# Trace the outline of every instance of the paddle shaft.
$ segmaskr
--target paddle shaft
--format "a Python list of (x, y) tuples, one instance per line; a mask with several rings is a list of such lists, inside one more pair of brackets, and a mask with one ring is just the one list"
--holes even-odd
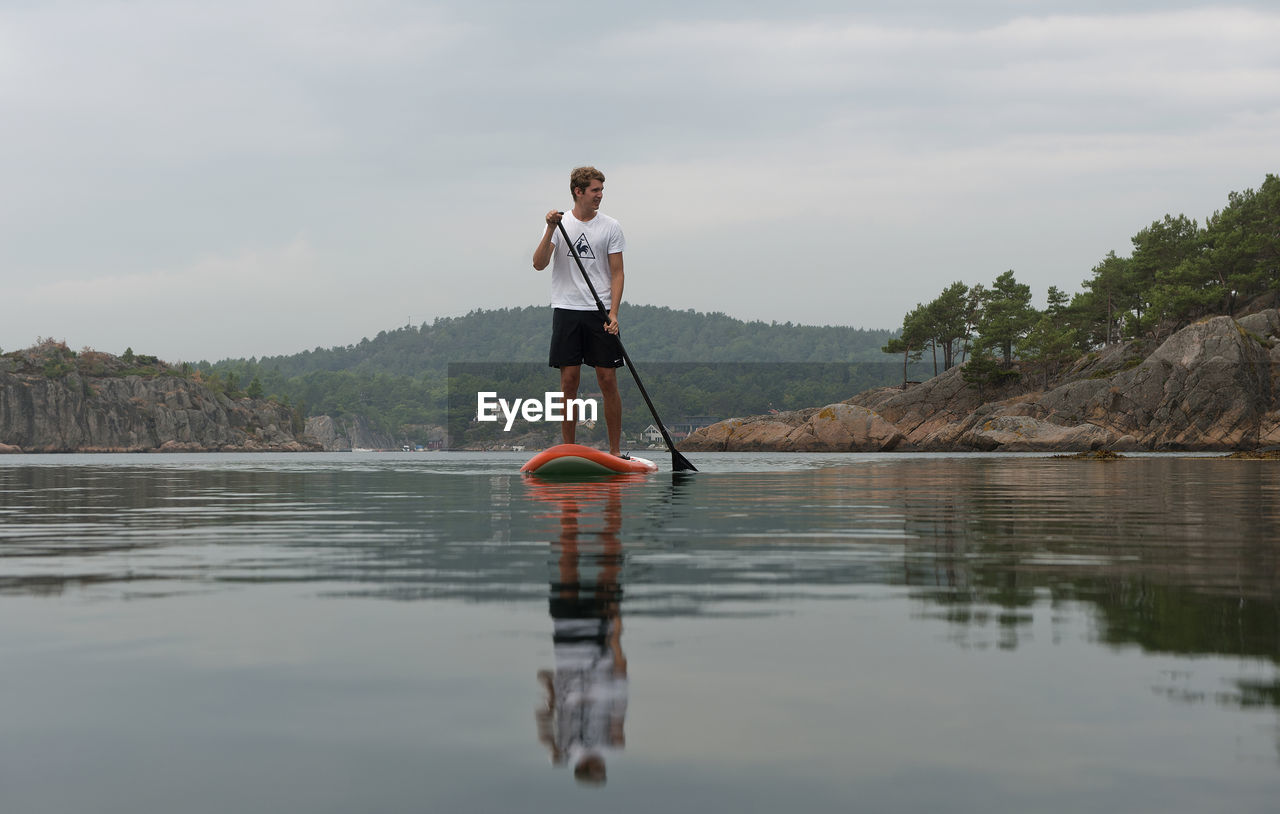
[[(640, 392), (672, 456), (673, 467), (674, 471), (697, 471), (695, 466), (676, 450), (668, 432), (658, 415), (650, 397), (624, 347), (619, 336), (615, 334), (614, 338), (617, 343), (619, 352), (624, 362), (631, 373)], [(561, 220), (556, 224), (595, 301), (602, 319), (608, 324), (609, 314), (598, 294)]]

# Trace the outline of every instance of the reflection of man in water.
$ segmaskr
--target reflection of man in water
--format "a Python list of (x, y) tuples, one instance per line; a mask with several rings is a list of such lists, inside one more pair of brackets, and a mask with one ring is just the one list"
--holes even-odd
[[(581, 783), (604, 784), (606, 777), (606, 754), (623, 748), (625, 741), (623, 728), (627, 704), (627, 662), (620, 643), (622, 624), (620, 615), (622, 551), (618, 535), (621, 523), (620, 482), (549, 486), (541, 495), (560, 504), (558, 578), (551, 582), (550, 610), (554, 628), (555, 671), (541, 670), (537, 676), (546, 694), (544, 707), (537, 711), (538, 739), (549, 749), (554, 766), (572, 764), (575, 778)], [(604, 525), (597, 542), (579, 539), (580, 499), (589, 499), (601, 491), (605, 492)]]

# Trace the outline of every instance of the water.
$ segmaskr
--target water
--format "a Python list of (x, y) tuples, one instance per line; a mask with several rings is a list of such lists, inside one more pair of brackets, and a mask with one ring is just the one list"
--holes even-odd
[(540, 482), (513, 474), (524, 455), (431, 453), (370, 455), (0, 456), (0, 808), (6, 812), (441, 812), (548, 811), (591, 804), (616, 812), (939, 811), (1275, 812), (1280, 788), (1280, 471), (1274, 463), (1156, 455), (1106, 463), (1011, 455), (694, 455), (701, 472), (573, 484)]

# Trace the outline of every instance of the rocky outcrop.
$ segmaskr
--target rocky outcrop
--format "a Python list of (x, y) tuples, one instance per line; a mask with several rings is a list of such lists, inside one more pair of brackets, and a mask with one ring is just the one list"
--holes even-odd
[(193, 379), (174, 376), (87, 376), (75, 371), (55, 376), (13, 371), (14, 365), (0, 367), (0, 447), (26, 452), (157, 451), (317, 451), (320, 445), (292, 433), (292, 410), (277, 403), (246, 398), (232, 399), (213, 391)]
[(1268, 443), (1266, 426), (1274, 427), (1275, 394), (1272, 378), (1280, 350), (1273, 348), (1278, 323), (1261, 314), (1236, 322), (1224, 315), (1188, 327), (1175, 334), (1138, 366), (1105, 379), (1073, 382), (1046, 393), (1034, 401), (1038, 413), (1050, 420), (1088, 423), (1107, 429), (1117, 437), (1132, 436), (1138, 448), (1158, 450), (1214, 450), (1251, 449)]
[(325, 451), (349, 451), (353, 449), (371, 449), (376, 450), (399, 449), (401, 445), (385, 434), (372, 429), (364, 418), (360, 416), (340, 418), (325, 415), (309, 417), (306, 421), (305, 434), (320, 444)]
[(803, 452), (874, 451), (894, 449), (904, 436), (896, 427), (865, 407), (842, 403), (822, 407), (749, 418), (731, 419), (697, 431), (681, 444), (682, 449), (697, 451), (788, 451)]
[[(1120, 345), (1088, 357), (1042, 392), (1013, 388), (981, 398), (977, 389), (964, 381), (959, 367), (909, 389), (882, 388), (857, 395), (843, 404), (773, 416), (731, 419), (694, 432), (681, 446), (691, 450), (877, 450), (992, 451), (1187, 450), (1208, 451), (1266, 448), (1280, 443), (1280, 311), (1269, 310), (1236, 320), (1222, 315), (1179, 330), (1144, 358), (1139, 342)], [(827, 417), (822, 431), (801, 430), (821, 414)]]
[(1109, 445), (1113, 438), (1105, 429), (1088, 424), (1064, 426), (1026, 416), (1005, 415), (994, 417), (960, 434), (956, 442), (956, 447), (984, 451), (1000, 449), (1006, 451), (1071, 450), (1093, 450)]

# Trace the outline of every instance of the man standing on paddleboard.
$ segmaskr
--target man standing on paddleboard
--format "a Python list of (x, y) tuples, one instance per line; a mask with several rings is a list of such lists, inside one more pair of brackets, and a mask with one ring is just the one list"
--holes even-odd
[[(617, 370), (623, 363), (619, 334), (618, 311), (624, 284), (623, 257), (625, 238), (619, 222), (599, 211), (606, 177), (596, 168), (588, 166), (573, 169), (569, 181), (574, 204), (571, 212), (562, 213), (553, 209), (545, 215), (546, 230), (533, 254), (533, 267), (540, 272), (551, 265), (553, 320), (549, 365), (560, 369), (562, 391), (566, 400), (577, 397), (583, 363), (593, 367), (601, 392), (611, 454), (620, 455), (622, 407), (617, 385)], [(603, 322), (597, 303), (558, 227), (562, 225), (608, 316)], [(567, 416), (561, 425), (564, 444), (575, 442), (577, 416)]]

